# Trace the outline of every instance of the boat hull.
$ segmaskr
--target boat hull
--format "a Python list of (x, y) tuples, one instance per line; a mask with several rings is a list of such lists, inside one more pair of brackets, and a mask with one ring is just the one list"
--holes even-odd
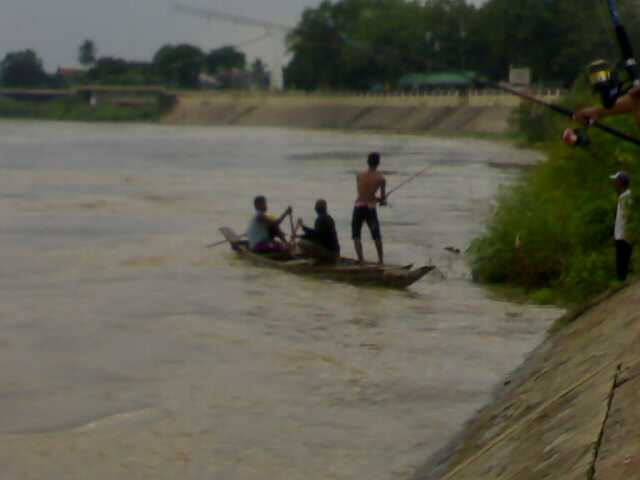
[(317, 264), (313, 259), (299, 258), (293, 257), (289, 259), (275, 259), (266, 255), (253, 253), (248, 248), (232, 230), (228, 228), (219, 229), (238, 256), (257, 265), (274, 268), (296, 274), (318, 277), (351, 284), (367, 286), (375, 286), (387, 288), (404, 289), (421, 279), (436, 267), (430, 265), (414, 269), (409, 266), (370, 264), (360, 265), (353, 259), (343, 259), (335, 264)]

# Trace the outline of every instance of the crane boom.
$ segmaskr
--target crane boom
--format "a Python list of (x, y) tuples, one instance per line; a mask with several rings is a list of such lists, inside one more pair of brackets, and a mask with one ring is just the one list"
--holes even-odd
[(203, 17), (209, 20), (215, 19), (220, 20), (227, 21), (238, 24), (263, 28), (270, 31), (276, 30), (287, 33), (293, 29), (293, 27), (273, 22), (260, 20), (248, 17), (226, 13), (211, 9), (180, 4), (176, 4), (174, 7), (174, 11), (181, 14), (194, 16)]

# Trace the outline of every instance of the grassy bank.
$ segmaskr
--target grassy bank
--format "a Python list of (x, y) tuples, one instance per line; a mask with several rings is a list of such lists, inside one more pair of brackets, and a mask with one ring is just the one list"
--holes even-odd
[(43, 102), (16, 100), (0, 96), (0, 118), (38, 119), (72, 121), (121, 122), (146, 122), (159, 120), (166, 111), (166, 107), (160, 104), (151, 103), (132, 106), (111, 104), (105, 103), (92, 108), (86, 101), (76, 97), (71, 97)]
[[(517, 184), (500, 192), (496, 212), (488, 222), (485, 233), (474, 241), (470, 249), (474, 278), (481, 282), (521, 287), (536, 301), (567, 303), (580, 302), (607, 289), (615, 282), (613, 229), (617, 195), (608, 176), (622, 169), (630, 172), (632, 180), (640, 178), (640, 170), (637, 159), (640, 153), (638, 148), (593, 129), (589, 132), (592, 142), (588, 147), (572, 148), (564, 145), (560, 140), (561, 133), (568, 125), (566, 120), (559, 116), (525, 104), (516, 113), (514, 121), (526, 146), (542, 149), (547, 157), (546, 161), (524, 173)], [(583, 86), (562, 101), (565, 105), (574, 108), (579, 105), (592, 104), (596, 101)], [(609, 119), (610, 124), (629, 132), (638, 132), (632, 117)], [(631, 217), (632, 231), (640, 231), (640, 214)]]

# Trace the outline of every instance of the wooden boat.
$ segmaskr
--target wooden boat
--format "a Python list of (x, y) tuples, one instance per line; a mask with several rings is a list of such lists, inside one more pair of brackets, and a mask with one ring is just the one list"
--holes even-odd
[(239, 256), (255, 264), (279, 269), (296, 274), (305, 274), (358, 285), (366, 285), (390, 288), (403, 289), (416, 282), (433, 270), (436, 266), (425, 266), (413, 269), (413, 265), (385, 265), (371, 264), (359, 265), (355, 260), (343, 258), (336, 264), (318, 264), (314, 259), (296, 257), (289, 255), (273, 255), (257, 254), (250, 251), (246, 243), (230, 228), (224, 227), (219, 230), (231, 247)]

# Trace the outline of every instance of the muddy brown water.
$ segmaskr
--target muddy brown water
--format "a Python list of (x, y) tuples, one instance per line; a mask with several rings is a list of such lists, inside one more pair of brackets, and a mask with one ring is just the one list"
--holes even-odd
[[(517, 170), (495, 166), (532, 163), (535, 155), (480, 141), (271, 129), (63, 124), (0, 121), (0, 453), (0, 478), (21, 479), (390, 479), (407, 478), (429, 455), (446, 444), (489, 397), (492, 389), (540, 340), (556, 309), (503, 303), (472, 283), (464, 259), (444, 247), (466, 248), (490, 212), (498, 189), (514, 180)], [(354, 287), (250, 266), (235, 258), (225, 246), (209, 250), (202, 246), (219, 239), (217, 227), (230, 226), (242, 232), (250, 216), (252, 196), (266, 194), (275, 213), (292, 203), (296, 214), (311, 222), (314, 199), (325, 196), (338, 226), (344, 253), (353, 254), (348, 225), (354, 196), (354, 174), (370, 150), (381, 150), (391, 187), (432, 162), (433, 169), (392, 196), (391, 207), (380, 211), (388, 261), (401, 264), (434, 262), (440, 270), (404, 292)], [(365, 233), (366, 254), (373, 259), (373, 247)]]

